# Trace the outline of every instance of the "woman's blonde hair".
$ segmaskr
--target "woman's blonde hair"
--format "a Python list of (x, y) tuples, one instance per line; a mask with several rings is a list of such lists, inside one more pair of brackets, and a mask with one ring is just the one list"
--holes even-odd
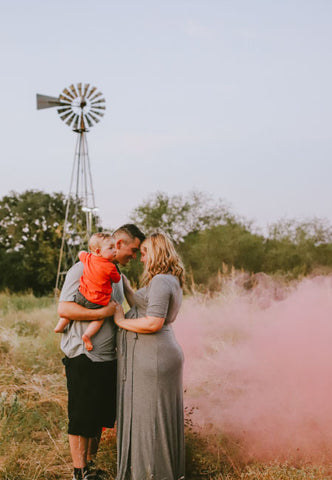
[(181, 259), (176, 251), (172, 242), (168, 237), (161, 233), (155, 233), (142, 242), (142, 248), (147, 250), (147, 259), (141, 279), (141, 285), (147, 285), (156, 274), (171, 274), (178, 277), (181, 287), (183, 287), (185, 280), (185, 270)]

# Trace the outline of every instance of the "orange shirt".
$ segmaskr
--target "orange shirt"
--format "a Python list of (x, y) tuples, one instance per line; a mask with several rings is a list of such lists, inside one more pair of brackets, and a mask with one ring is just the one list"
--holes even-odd
[(111, 282), (118, 283), (121, 277), (115, 265), (106, 258), (89, 253), (83, 251), (79, 253), (79, 259), (84, 265), (83, 274), (80, 279), (80, 285), (79, 290), (86, 299), (99, 305), (107, 305), (110, 301), (112, 289)]

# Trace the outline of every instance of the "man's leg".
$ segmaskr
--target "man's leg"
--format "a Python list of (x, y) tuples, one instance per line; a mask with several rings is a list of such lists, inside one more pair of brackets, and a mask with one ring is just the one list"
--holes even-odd
[(92, 438), (88, 438), (74, 435), (69, 435), (69, 442), (72, 459), (73, 462), (74, 472), (73, 480), (83, 480), (87, 479), (96, 480), (102, 478), (97, 475), (103, 471), (99, 470), (96, 470), (95, 461), (101, 436), (101, 428), (100, 434)]
[[(64, 361), (66, 370), (68, 393), (68, 409), (69, 423), (68, 427), (69, 439), (74, 469), (82, 469), (87, 467), (88, 460), (92, 460), (96, 456), (103, 426), (113, 428), (116, 414), (116, 360), (104, 362), (93, 362), (85, 355), (81, 355), (70, 359), (65, 357)], [(80, 472), (74, 472), (74, 478), (80, 479), (84, 471)]]
[(84, 468), (87, 464), (87, 456), (89, 439), (85, 438), (85, 437), (73, 435), (69, 435), (69, 442), (72, 459), (74, 468)]
[(87, 461), (90, 462), (95, 462), (95, 460), (98, 450), (100, 440), (102, 432), (102, 429), (100, 429), (100, 433), (96, 436), (88, 439), (87, 457)]
[(99, 367), (84, 355), (80, 355), (71, 359), (65, 358), (64, 362), (66, 370), (68, 393), (68, 409), (69, 423), (68, 427), (69, 441), (74, 470), (74, 479), (79, 480), (87, 478), (97, 478), (89, 473), (88, 462), (90, 458), (90, 453), (96, 454), (97, 452), (101, 430), (99, 418), (99, 386), (100, 382), (99, 375)]

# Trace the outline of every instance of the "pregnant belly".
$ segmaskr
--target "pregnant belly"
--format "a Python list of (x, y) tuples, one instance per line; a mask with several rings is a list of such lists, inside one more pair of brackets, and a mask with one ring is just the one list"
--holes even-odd
[(181, 347), (177, 342), (171, 327), (166, 326), (161, 330), (154, 334), (139, 334), (135, 343), (134, 359), (134, 367), (136, 372), (139, 371), (144, 375), (160, 377), (166, 375), (168, 379), (173, 375), (177, 376), (182, 370), (183, 360), (183, 353)]

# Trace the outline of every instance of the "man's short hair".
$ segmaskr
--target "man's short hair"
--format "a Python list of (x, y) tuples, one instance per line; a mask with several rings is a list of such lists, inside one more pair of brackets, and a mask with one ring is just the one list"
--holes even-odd
[(127, 234), (133, 241), (136, 237), (137, 238), (142, 242), (144, 241), (146, 237), (145, 236), (139, 228), (134, 224), (125, 224), (120, 227), (113, 232), (113, 236), (117, 237), (118, 236), (123, 233)]

